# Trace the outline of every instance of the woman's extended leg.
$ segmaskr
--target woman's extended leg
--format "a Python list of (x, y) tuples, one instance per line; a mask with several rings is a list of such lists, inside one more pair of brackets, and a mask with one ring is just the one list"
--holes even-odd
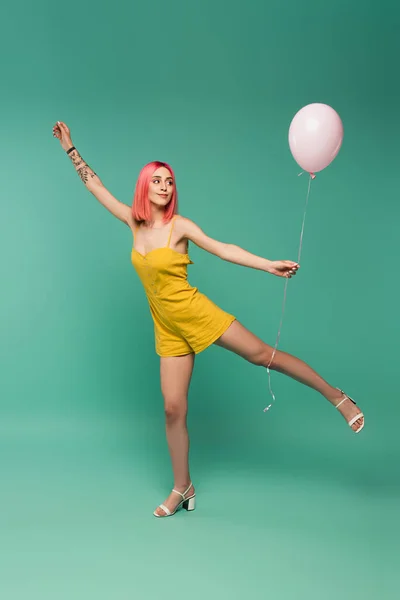
[[(269, 368), (284, 374), (318, 391), (333, 405), (337, 405), (343, 397), (340, 391), (329, 384), (306, 363), (290, 354), (277, 350)], [(273, 348), (265, 343), (236, 320), (231, 325), (227, 330), (215, 343), (239, 355), (254, 364), (267, 367), (273, 354)], [(346, 400), (338, 409), (348, 422), (360, 412), (356, 405)], [(359, 418), (352, 426), (352, 430), (358, 430), (364, 419)]]
[[(161, 357), (160, 366), (161, 388), (164, 400), (167, 441), (171, 458), (174, 478), (174, 488), (183, 494), (190, 484), (190, 479), (188, 459), (189, 451), (189, 439), (187, 427), (188, 393), (194, 362), (194, 353), (182, 356), (176, 357)], [(163, 503), (172, 513), (183, 498), (180, 495), (172, 493)], [(154, 511), (160, 515), (165, 515), (165, 511), (159, 507)], [(194, 490), (192, 486), (186, 496), (194, 495)]]

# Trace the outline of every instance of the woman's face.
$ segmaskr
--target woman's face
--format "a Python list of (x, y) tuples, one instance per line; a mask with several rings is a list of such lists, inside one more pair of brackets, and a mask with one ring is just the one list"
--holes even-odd
[(154, 172), (149, 185), (149, 200), (158, 207), (165, 207), (170, 202), (174, 188), (174, 182), (170, 171), (164, 167), (160, 167)]

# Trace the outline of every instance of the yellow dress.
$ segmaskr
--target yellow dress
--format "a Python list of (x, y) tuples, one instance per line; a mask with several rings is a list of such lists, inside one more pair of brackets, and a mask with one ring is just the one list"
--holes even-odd
[(162, 357), (173, 356), (180, 356), (191, 353), (199, 353), (216, 341), (227, 329), (236, 318), (224, 311), (210, 300), (195, 287), (191, 286), (187, 280), (187, 265), (193, 263), (187, 254), (180, 253), (169, 247), (175, 216), (172, 220), (167, 246), (154, 249), (143, 255), (133, 248), (131, 254), (131, 261), (144, 287), (149, 304), (150, 311), (154, 322), (155, 346), (157, 354)]

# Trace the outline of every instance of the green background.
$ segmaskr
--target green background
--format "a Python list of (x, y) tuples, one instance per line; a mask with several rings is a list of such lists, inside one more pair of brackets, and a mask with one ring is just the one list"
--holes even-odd
[[(32, 3), (25, 1), (7, 6), (0, 43), (2, 51), (1, 334), (0, 392), (1, 528), (0, 593), (6, 599), (89, 600), (145, 598), (316, 599), (397, 598), (399, 537), (398, 261), (399, 15), (395, 2), (367, 2), (358, 8), (346, 2), (224, 2), (220, 0), (194, 2)], [(130, 262), (131, 233), (87, 192), (51, 131), (56, 120), (66, 121), (78, 150), (117, 198), (130, 205), (139, 169), (150, 160), (167, 160), (176, 171), (181, 213), (197, 222), (209, 235), (271, 259), (296, 259), (307, 184), (289, 151), (287, 137), (290, 120), (303, 105), (320, 101), (335, 107), (344, 122), (345, 140), (337, 158), (312, 184), (299, 275), (290, 281), (280, 348), (305, 359), (329, 381), (354, 397), (367, 416), (363, 433), (354, 436), (340, 416), (317, 393), (281, 375), (271, 373), (277, 402), (267, 414), (262, 410), (270, 401), (267, 372), (216, 346), (198, 356), (190, 393), (191, 470), (199, 504), (193, 513), (180, 512), (172, 519), (156, 520), (151, 512), (168, 494), (172, 484), (151, 318), (140, 282)], [(280, 321), (284, 280), (222, 261), (192, 245), (189, 281), (273, 346)]]

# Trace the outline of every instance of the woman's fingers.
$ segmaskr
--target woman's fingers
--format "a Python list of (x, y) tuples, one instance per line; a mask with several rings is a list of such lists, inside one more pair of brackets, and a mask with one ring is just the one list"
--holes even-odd
[(69, 135), (70, 133), (69, 129), (65, 123), (60, 121), (59, 120), (58, 124), (63, 133), (66, 133), (64, 134)]
[(58, 133), (62, 135), (63, 134), (68, 134), (69, 132), (69, 130), (65, 123), (59, 121), (53, 125), (53, 133)]
[(53, 137), (55, 137), (61, 141), (65, 139), (69, 136), (69, 129), (66, 125), (66, 124), (60, 121), (58, 121), (54, 124), (53, 129)]
[(297, 268), (292, 268), (287, 271), (286, 276), (287, 278), (291, 278), (291, 277), (296, 275), (297, 273)]

